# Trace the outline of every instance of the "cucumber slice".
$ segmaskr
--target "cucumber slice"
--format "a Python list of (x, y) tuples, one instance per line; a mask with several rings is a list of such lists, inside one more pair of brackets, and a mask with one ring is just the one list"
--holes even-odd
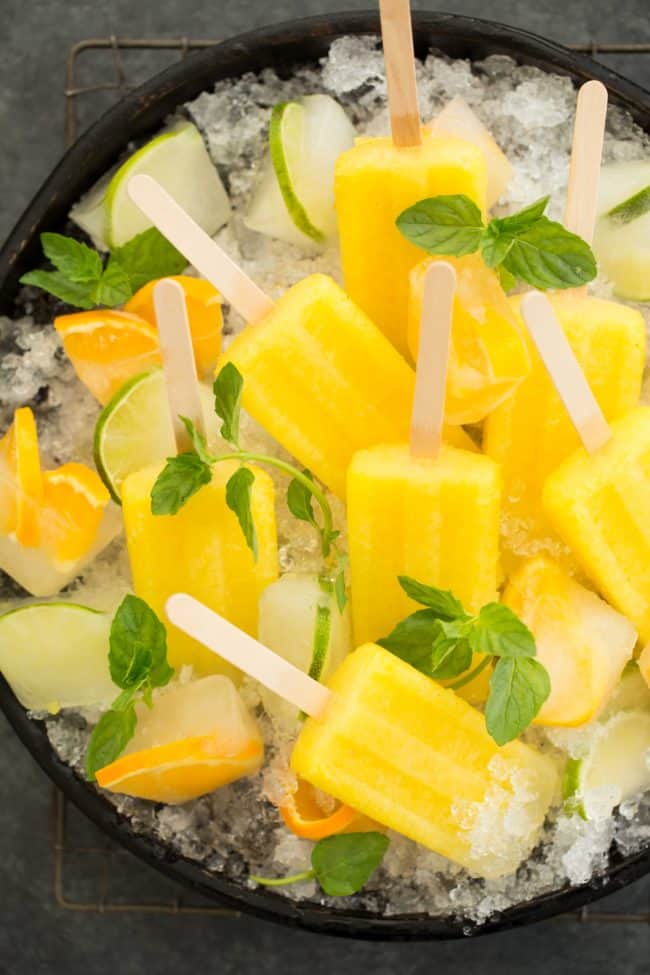
[(627, 799), (633, 798), (650, 788), (650, 712), (641, 710), (624, 710), (613, 715), (601, 725), (592, 740), (586, 755), (579, 759), (572, 759), (568, 762), (564, 777), (562, 790), (566, 808), (570, 811), (576, 812), (586, 820), (607, 818), (616, 806)]
[(171, 126), (136, 152), (109, 176), (102, 179), (71, 212), (71, 217), (97, 241), (110, 248), (121, 246), (133, 237), (151, 227), (150, 222), (128, 196), (127, 186), (131, 177), (140, 173), (145, 173), (157, 179), (208, 234), (213, 235), (230, 219), (229, 200), (218, 173), (208, 154), (199, 130), (190, 121), (180, 121)]
[(55, 712), (64, 707), (105, 707), (114, 699), (118, 692), (110, 677), (108, 659), (111, 616), (75, 603), (54, 602), (26, 605), (0, 615), (0, 669), (20, 702), (28, 710)]
[(616, 295), (638, 301), (650, 301), (650, 161), (638, 161), (615, 164), (602, 169), (599, 196), (599, 213), (594, 240), (594, 249), (602, 269), (614, 284)]
[(298, 102), (280, 103), (273, 108), (269, 137), (269, 155), (263, 163), (261, 177), (246, 214), (245, 223), (250, 229), (299, 246), (311, 248), (321, 245), (336, 235), (336, 219), (334, 203), (334, 171), (337, 157), (354, 144), (354, 129), (342, 108), (334, 99), (325, 95), (311, 95)]
[[(98, 471), (115, 502), (120, 503), (122, 481), (127, 475), (146, 466), (160, 462), (173, 455), (176, 450), (163, 373), (160, 368), (132, 377), (117, 392), (100, 413), (94, 432), (94, 460)], [(209, 441), (215, 441), (217, 434), (217, 421), (212, 408), (209, 388), (200, 386)]]
[[(265, 589), (260, 598), (258, 636), (261, 642), (316, 679), (325, 681), (352, 648), (351, 620), (348, 607), (340, 614), (334, 593), (324, 590), (317, 575), (298, 573), (288, 573)], [(263, 703), (268, 713), (280, 724), (295, 727), (299, 714), (298, 710), (264, 688), (260, 688)]]

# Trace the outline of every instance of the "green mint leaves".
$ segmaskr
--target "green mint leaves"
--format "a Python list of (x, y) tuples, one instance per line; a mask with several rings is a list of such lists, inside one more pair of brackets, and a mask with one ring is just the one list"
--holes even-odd
[(123, 246), (112, 250), (105, 268), (99, 253), (86, 245), (63, 235), (48, 233), (41, 234), (41, 242), (45, 256), (54, 265), (55, 271), (34, 270), (22, 276), (21, 282), (39, 287), (70, 305), (86, 310), (99, 306), (114, 307), (125, 303), (138, 290), (148, 282), (162, 277), (180, 274), (188, 263), (157, 229), (151, 228), (135, 237)]
[(195, 453), (189, 451), (167, 459), (166, 464), (154, 483), (151, 494), (151, 510), (154, 515), (174, 515), (185, 505), (187, 501), (212, 479), (211, 467)]
[(134, 595), (126, 595), (113, 618), (109, 640), (109, 667), (112, 680), (122, 692), (113, 703), (110, 710), (101, 717), (92, 734), (86, 756), (86, 775), (89, 780), (94, 780), (97, 771), (117, 759), (133, 736), (137, 722), (135, 707), (136, 697), (139, 693), (150, 707), (152, 689), (168, 684), (174, 673), (167, 660), (166, 628), (146, 603)]
[(252, 512), (252, 489), (255, 478), (254, 474), (249, 468), (242, 466), (229, 478), (226, 487), (226, 502), (229, 509), (234, 512), (238, 520), (248, 546), (251, 550), (256, 561), (258, 556), (258, 540)]
[(498, 270), (504, 286), (512, 287), (517, 279), (540, 289), (566, 289), (584, 284), (596, 277), (597, 269), (594, 253), (583, 239), (569, 232), (560, 224), (543, 216), (550, 197), (545, 197), (516, 214), (503, 218), (494, 218), (485, 226), (479, 209), (469, 197), (459, 194), (424, 199), (404, 211), (396, 220), (397, 227), (407, 240), (431, 254), (458, 257), (479, 251), (487, 266)]
[(243, 389), (243, 377), (235, 365), (229, 362), (220, 370), (213, 384), (215, 411), (223, 422), (220, 432), (224, 440), (236, 446), (239, 444), (239, 432), (241, 400)]
[(281, 886), (315, 878), (325, 893), (330, 896), (349, 896), (362, 890), (383, 859), (389, 845), (389, 840), (384, 834), (377, 832), (336, 834), (319, 841), (314, 846), (311, 857), (311, 869), (285, 878), (273, 879), (251, 875), (250, 880), (265, 886)]
[(287, 492), (287, 504), (290, 511), (297, 519), (310, 523), (319, 534), (321, 541), (321, 550), (324, 558), (328, 558), (331, 553), (333, 544), (340, 535), (340, 531), (335, 531), (329, 526), (321, 526), (317, 520), (313, 506), (315, 484), (313, 476), (309, 470), (305, 469), (291, 480)]
[[(468, 683), (491, 662), (496, 661), (490, 682), (490, 688), (485, 715), (487, 731), (498, 744), (502, 745), (519, 736), (536, 716), (551, 690), (549, 675), (542, 664), (535, 659), (536, 647), (532, 633), (510, 608), (500, 603), (488, 603), (475, 617), (466, 613), (461, 603), (449, 592), (425, 585), (409, 577), (399, 577), (400, 584), (409, 597), (426, 608), (417, 611), (398, 623), (390, 634), (376, 642), (428, 676), (441, 680), (458, 679), (451, 686), (454, 690)], [(473, 654), (481, 655), (483, 659), (472, 669)]]

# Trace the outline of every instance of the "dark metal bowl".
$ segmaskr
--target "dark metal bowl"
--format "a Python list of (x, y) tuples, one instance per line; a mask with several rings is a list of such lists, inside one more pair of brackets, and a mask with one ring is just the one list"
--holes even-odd
[[(115, 162), (130, 140), (139, 140), (161, 126), (166, 116), (219, 80), (271, 66), (287, 74), (296, 63), (312, 62), (325, 54), (334, 39), (345, 34), (379, 33), (378, 16), (374, 13), (347, 13), (299, 20), (245, 34), (194, 55), (163, 72), (125, 98), (97, 122), (69, 150), (33, 200), (0, 253), (0, 311), (13, 311), (20, 275), (40, 261), (39, 233), (62, 228), (71, 205)], [(207, 872), (199, 864), (173, 854), (149, 837), (137, 835), (109, 802), (56, 757), (41, 723), (30, 721), (4, 681), (0, 677), (0, 705), (17, 734), (50, 778), (83, 812), (115, 840), (160, 871), (219, 902), (264, 918), (318, 932), (356, 938), (384, 940), (450, 939), (508, 929), (576, 909), (622, 887), (650, 871), (650, 849), (625, 858), (614, 849), (605, 875), (588, 885), (564, 888), (502, 912), (479, 927), (460, 918), (440, 918), (411, 914), (387, 917), (367, 912), (331, 908), (295, 903), (268, 889), (249, 890), (241, 884)], [(641, 125), (650, 131), (650, 94), (591, 60), (524, 31), (467, 17), (416, 12), (414, 18), (416, 52), (423, 56), (431, 47), (454, 57), (480, 59), (493, 54), (508, 54), (518, 61), (570, 76), (575, 83), (597, 77), (607, 85), (611, 100), (627, 109)]]

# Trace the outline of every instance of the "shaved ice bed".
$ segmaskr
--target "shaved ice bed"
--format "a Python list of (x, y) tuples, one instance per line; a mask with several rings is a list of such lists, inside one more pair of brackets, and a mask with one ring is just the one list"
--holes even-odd
[[(319, 68), (300, 68), (288, 81), (271, 71), (221, 83), (185, 107), (203, 134), (228, 191), (234, 211), (231, 221), (215, 238), (269, 295), (276, 296), (307, 275), (320, 270), (342, 280), (337, 248), (314, 254), (251, 232), (244, 226), (242, 213), (267, 145), (269, 117), (274, 103), (324, 91), (340, 101), (360, 134), (377, 135), (389, 132), (383, 57), (373, 38), (343, 38), (335, 43)], [(626, 856), (650, 843), (650, 795), (641, 801), (624, 803), (614, 817), (588, 821), (562, 812), (558, 803), (533, 856), (513, 875), (497, 881), (473, 880), (463, 869), (393, 833), (389, 851), (363, 892), (343, 901), (323, 895), (312, 880), (278, 889), (281, 895), (295, 900), (393, 915), (405, 913), (458, 916), (479, 924), (495, 913), (568, 884), (595, 883), (606, 868), (612, 843)], [(428, 120), (451, 98), (460, 94), (490, 129), (516, 171), (498, 216), (515, 210), (550, 192), (549, 217), (561, 218), (568, 165), (575, 92), (570, 80), (496, 56), (475, 64), (430, 56), (417, 67), (422, 119)], [(244, 682), (243, 696), (259, 719), (267, 745), (267, 762), (261, 772), (180, 807), (166, 807), (104, 792), (135, 829), (229, 880), (246, 883), (249, 872), (278, 877), (305, 869), (313, 845), (287, 831), (270, 799), (283, 793), (292, 741), (263, 711), (256, 685)], [(56, 464), (73, 455), (92, 464), (92, 434), (99, 407), (76, 379), (54, 329), (39, 326), (51, 320), (58, 306), (28, 287), (21, 292), (17, 320), (0, 319), (0, 427), (7, 428), (15, 407), (30, 403), (37, 417), (43, 455)], [(117, 539), (61, 597), (112, 611), (131, 586), (124, 542)], [(473, 822), (471, 840), (474, 853), (506, 851), (526, 829), (526, 782), (512, 782), (518, 799), (505, 823), (498, 817), (500, 786), (496, 786)], [(277, 494), (281, 570), (319, 571), (318, 540), (310, 527), (290, 516), (281, 491)], [(61, 758), (80, 772), (94, 714), (66, 712), (44, 717), (50, 741)], [(650, 148), (650, 140), (619, 108), (609, 108), (604, 163), (636, 159)], [(576, 730), (529, 730), (523, 737), (561, 761), (582, 756), (594, 729), (587, 726)], [(288, 456), (249, 417), (243, 417), (243, 445), (280, 456)], [(11, 605), (21, 593), (5, 576), (0, 584), (0, 609)], [(232, 337), (244, 322), (232, 309), (225, 308), (225, 333)], [(594, 294), (611, 298), (612, 287), (602, 278), (591, 288)], [(330, 497), (338, 529), (344, 529), (342, 504)], [(183, 683), (192, 676), (186, 667), (174, 679)], [(650, 403), (650, 381), (646, 380), (643, 400)], [(650, 326), (650, 306), (639, 306)]]

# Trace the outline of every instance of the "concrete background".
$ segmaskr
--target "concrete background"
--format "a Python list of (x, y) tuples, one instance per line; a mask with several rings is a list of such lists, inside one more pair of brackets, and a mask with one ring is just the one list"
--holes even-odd
[[(647, 975), (650, 955), (650, 927), (629, 922), (583, 924), (560, 919), (527, 929), (470, 942), (422, 945), (371, 945), (303, 935), (248, 918), (174, 917), (142, 913), (103, 913), (63, 908), (54, 898), (50, 785), (0, 717), (0, 975), (101, 975), (106, 972), (134, 975), (153, 969), (163, 975), (205, 970), (240, 975), (260, 971), (293, 975), (308, 968), (313, 975), (369, 970), (378, 975), (416, 975), (435, 969), (456, 973), (611, 975)], [(214, 0), (141, 0), (137, 5), (131, 0), (0, 0), (0, 133), (0, 238), (4, 237), (63, 150), (64, 64), (70, 44), (85, 38), (105, 35), (219, 37), (288, 18), (342, 9), (344, 0), (285, 0), (270, 5), (258, 0), (224, 4)], [(650, 41), (649, 0), (621, 0), (614, 8), (609, 0), (526, 0), (515, 5), (509, 0), (446, 0), (445, 10), (504, 21), (565, 42), (600, 41)], [(149, 869), (118, 855), (117, 895), (126, 900), (176, 894)], [(87, 905), (96, 900), (101, 855), (66, 859), (67, 896)], [(649, 910), (650, 883), (642, 881), (598, 907), (616, 912)], [(609, 58), (608, 62), (650, 88), (650, 55), (643, 59)], [(95, 847), (104, 840), (79, 817), (69, 825), (75, 843)], [(165, 64), (135, 58), (133, 67), (139, 80)], [(347, 9), (367, 9), (371, 0), (348, 0)], [(415, 2), (414, 7), (432, 9), (432, 3)], [(84, 116), (104, 102), (100, 98)]]

